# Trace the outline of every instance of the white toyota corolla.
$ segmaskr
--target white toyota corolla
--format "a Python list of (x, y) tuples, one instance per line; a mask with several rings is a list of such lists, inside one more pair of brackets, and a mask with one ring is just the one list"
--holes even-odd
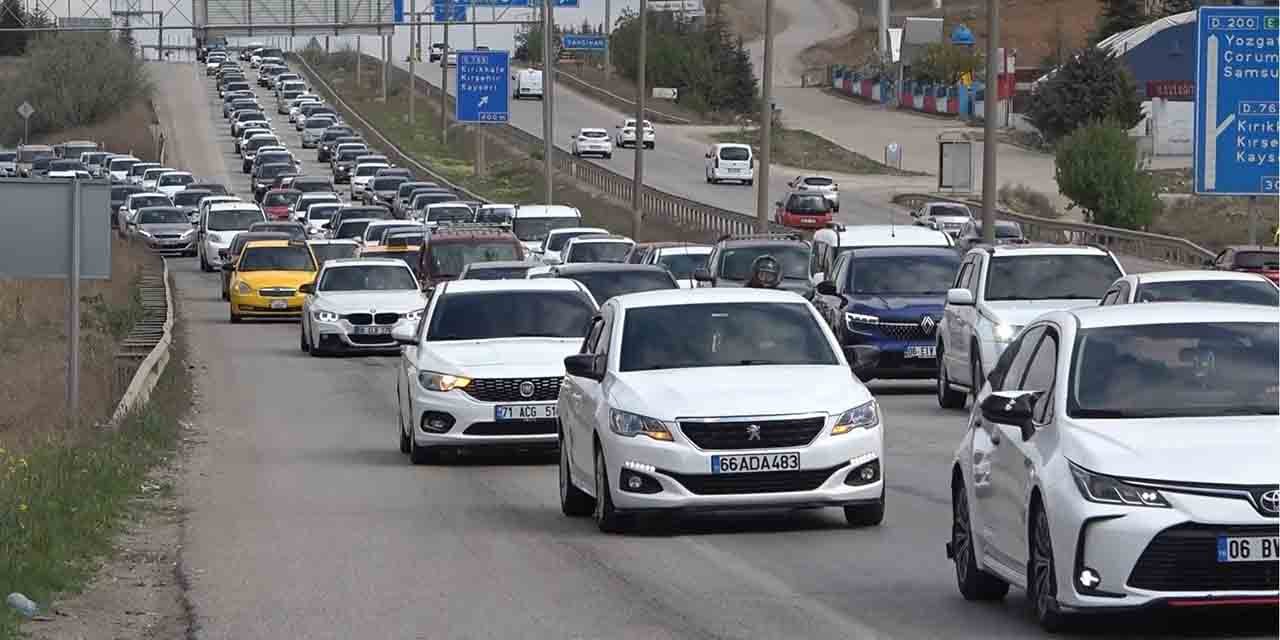
[[(851, 370), (837, 340), (810, 303), (794, 293), (764, 289), (711, 288), (692, 291), (675, 289), (611, 297), (596, 317), (579, 354), (565, 359), (567, 374), (559, 396), (561, 431), (560, 493), (563, 513), (572, 517), (593, 514), (602, 532), (626, 530), (634, 513), (653, 511), (842, 507), (850, 525), (877, 525), (884, 516), (883, 427), (877, 403)], [(874, 347), (851, 347), (859, 362), (874, 364)]]
[(400, 325), (393, 334), (403, 346), (397, 378), (400, 447), (416, 465), (436, 460), (440, 451), (479, 446), (553, 450), (557, 444), (557, 398), (564, 373), (564, 357), (577, 351), (596, 305), (584, 286), (574, 280), (555, 278), (534, 280), (461, 280), (445, 282), (436, 287), (423, 319), (415, 331)]
[(394, 328), (403, 325), (410, 329), (415, 328), (427, 303), (413, 272), (402, 260), (363, 258), (329, 260), (324, 263), (314, 283), (303, 285), (299, 290), (305, 294), (300, 341), (301, 350), (317, 356), (329, 353), (398, 350), (399, 344), (391, 335)]
[(1279, 555), (1278, 529), (1280, 437), (1278, 362), (1280, 327), (1274, 307), (1210, 303), (1151, 303), (1058, 311), (1033, 320), (1005, 349), (979, 397), (951, 471), (953, 522), (947, 552), (954, 562), (959, 591), (969, 600), (1000, 600), (1012, 585), (1025, 589), (1041, 625), (1050, 630), (1062, 627), (1071, 614), (1093, 610), (1117, 611), (1159, 604), (1184, 607), (1276, 604)]

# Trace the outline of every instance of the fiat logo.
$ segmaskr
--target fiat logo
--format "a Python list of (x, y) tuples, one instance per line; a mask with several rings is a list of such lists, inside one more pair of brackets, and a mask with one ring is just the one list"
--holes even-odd
[(521, 396), (525, 398), (530, 398), (535, 394), (536, 388), (534, 382), (525, 380), (521, 382), (518, 389)]

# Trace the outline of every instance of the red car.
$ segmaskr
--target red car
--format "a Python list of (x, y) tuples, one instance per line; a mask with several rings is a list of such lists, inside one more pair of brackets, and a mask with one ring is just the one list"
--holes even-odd
[(262, 205), (263, 211), (269, 220), (288, 220), (295, 204), (302, 194), (300, 190), (288, 189), (271, 189), (263, 196)]
[(785, 200), (776, 202), (775, 222), (789, 227), (807, 229), (820, 229), (826, 227), (833, 219), (833, 208), (829, 200), (820, 193), (790, 193)]
[(1225, 270), (1255, 273), (1265, 276), (1274, 283), (1280, 284), (1280, 248), (1255, 245), (1253, 246), (1233, 246), (1225, 248), (1213, 259), (1206, 261), (1206, 266), (1216, 270)]

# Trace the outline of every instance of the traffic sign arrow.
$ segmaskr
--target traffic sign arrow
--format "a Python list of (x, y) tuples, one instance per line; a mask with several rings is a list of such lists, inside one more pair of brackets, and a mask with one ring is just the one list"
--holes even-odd
[(34, 107), (29, 102), (25, 101), (17, 108), (17, 113), (25, 120), (30, 118), (35, 112)]

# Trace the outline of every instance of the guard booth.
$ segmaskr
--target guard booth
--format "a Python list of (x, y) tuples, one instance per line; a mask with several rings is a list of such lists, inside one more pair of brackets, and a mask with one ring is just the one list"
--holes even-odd
[(973, 146), (965, 131), (955, 130), (946, 130), (938, 134), (939, 155), (938, 192), (969, 194), (973, 192), (974, 182), (974, 153)]

